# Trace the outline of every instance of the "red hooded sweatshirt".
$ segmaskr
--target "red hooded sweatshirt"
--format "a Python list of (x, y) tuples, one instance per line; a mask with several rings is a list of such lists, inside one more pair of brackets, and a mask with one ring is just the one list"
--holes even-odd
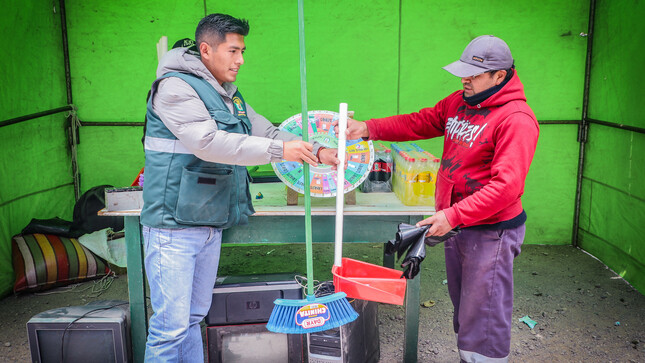
[(444, 148), (436, 185), (436, 211), (443, 210), (452, 227), (461, 226), (465, 227), (497, 223), (510, 220), (521, 214), (523, 210), (521, 202), (526, 176), (535, 151), (539, 133), (539, 125), (533, 112), (527, 104), (522, 85), (516, 71), (513, 76), (499, 91), (475, 106), (468, 105), (462, 98), (463, 91), (454, 92), (433, 107), (421, 109), (419, 112), (366, 121), (370, 139), (392, 141), (409, 141), (444, 136)]

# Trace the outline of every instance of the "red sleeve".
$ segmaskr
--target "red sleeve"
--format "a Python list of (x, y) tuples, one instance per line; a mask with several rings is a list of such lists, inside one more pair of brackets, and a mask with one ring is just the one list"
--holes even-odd
[(448, 208), (444, 210), (446, 217), (451, 225), (472, 225), (497, 213), (518, 200), (523, 193), (525, 180), (535, 151), (539, 134), (539, 127), (536, 121), (527, 114), (519, 112), (511, 115), (497, 127), (494, 133), (495, 151), (491, 165), (491, 179), (483, 188)]
[(446, 120), (446, 112), (449, 104), (460, 91), (459, 90), (437, 103), (434, 107), (423, 108), (418, 112), (377, 119), (371, 119), (366, 121), (369, 132), (369, 139), (373, 140), (396, 141), (408, 141), (433, 138), (444, 135)]

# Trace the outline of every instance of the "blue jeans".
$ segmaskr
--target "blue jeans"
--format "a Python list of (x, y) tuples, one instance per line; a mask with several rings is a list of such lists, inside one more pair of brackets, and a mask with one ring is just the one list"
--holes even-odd
[(200, 323), (207, 313), (211, 305), (212, 293), (216, 278), (220, 255), (222, 230), (209, 227), (201, 227), (181, 229), (162, 229), (143, 226), (143, 232), (145, 255), (145, 268), (150, 290), (151, 305), (154, 312), (149, 321), (149, 328), (145, 356), (145, 362), (204, 362), (203, 346)]

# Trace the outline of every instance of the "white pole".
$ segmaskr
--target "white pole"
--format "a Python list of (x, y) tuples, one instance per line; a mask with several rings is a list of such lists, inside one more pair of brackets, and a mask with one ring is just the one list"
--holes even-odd
[(340, 162), (337, 169), (336, 192), (336, 209), (335, 232), (335, 255), (334, 266), (342, 266), (343, 221), (344, 195), (345, 173), (346, 139), (347, 117), (348, 107), (347, 103), (340, 103), (339, 112), (338, 137), (338, 158)]
[(157, 51), (158, 63), (164, 55), (168, 52), (168, 40), (167, 36), (161, 36), (161, 37), (157, 44)]

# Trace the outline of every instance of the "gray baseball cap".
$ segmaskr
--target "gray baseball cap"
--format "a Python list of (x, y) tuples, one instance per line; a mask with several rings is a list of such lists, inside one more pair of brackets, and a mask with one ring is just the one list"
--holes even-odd
[(510, 69), (514, 63), (509, 47), (503, 40), (492, 35), (482, 35), (472, 40), (465, 49), (460, 58), (460, 59), (444, 67), (445, 70), (458, 77), (468, 77), (483, 73), (492, 70)]

